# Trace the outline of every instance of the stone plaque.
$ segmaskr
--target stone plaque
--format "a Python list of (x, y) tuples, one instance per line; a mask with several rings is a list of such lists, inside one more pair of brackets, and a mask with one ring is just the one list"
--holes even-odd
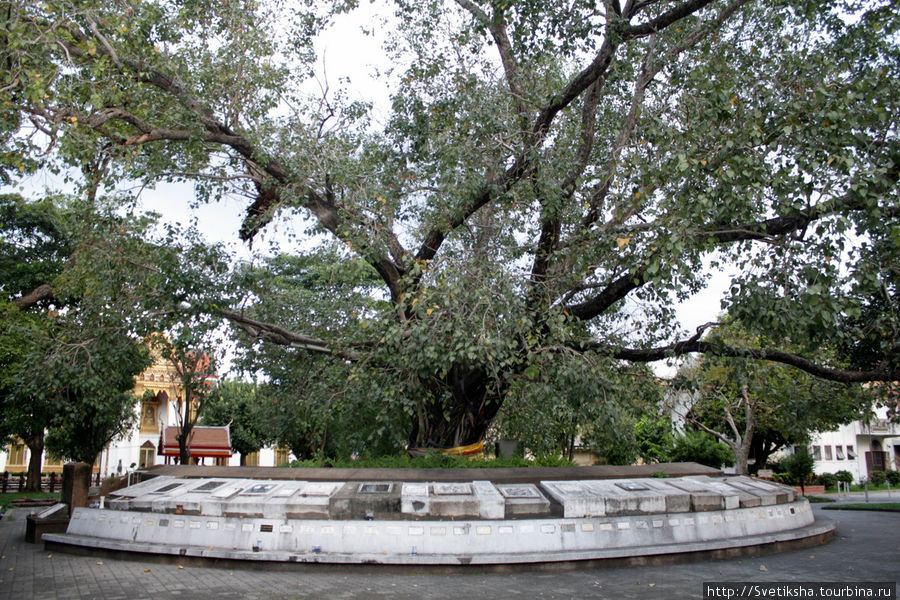
[(566, 494), (579, 494), (584, 493), (584, 489), (579, 483), (563, 482), (558, 483), (554, 482), (554, 487), (560, 492)]
[(540, 494), (533, 485), (503, 485), (497, 487), (502, 495), (507, 498), (531, 498), (540, 499), (541, 495)]
[(614, 485), (628, 491), (641, 491), (650, 489), (644, 484), (639, 482), (618, 482)]
[(241, 495), (262, 495), (266, 494), (276, 487), (277, 484), (257, 484), (245, 490)]
[(182, 486), (182, 483), (171, 483), (149, 493), (156, 494), (161, 494), (166, 493), (175, 489)]
[(433, 486), (434, 495), (472, 495), (472, 488), (470, 484), (466, 483), (435, 483)]
[(331, 482), (318, 482), (314, 483), (310, 483), (302, 488), (302, 496), (329, 496), (342, 484)]
[(294, 486), (282, 486), (273, 494), (273, 498), (286, 498), (292, 495), (298, 491), (298, 487)]
[(225, 484), (225, 481), (210, 481), (190, 490), (193, 492), (198, 492), (203, 493), (210, 492), (215, 489)]
[(359, 485), (358, 492), (361, 493), (388, 493), (392, 491), (393, 484), (389, 483), (364, 483)]

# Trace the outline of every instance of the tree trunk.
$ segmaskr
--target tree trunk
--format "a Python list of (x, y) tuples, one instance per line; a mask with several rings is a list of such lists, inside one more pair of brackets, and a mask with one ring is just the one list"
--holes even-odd
[(178, 435), (179, 451), (179, 464), (186, 465), (190, 464), (190, 449), (188, 446), (188, 442), (193, 425), (185, 423), (182, 426)]
[[(409, 437), (409, 446), (415, 448), (450, 448), (468, 445), (483, 441), (489, 427), (501, 406), (503, 393), (488, 389), (488, 379), (482, 370), (476, 369), (460, 369), (452, 369), (445, 381), (438, 385), (427, 386), (431, 391), (431, 400), (420, 403), (418, 414)], [(452, 394), (446, 404), (439, 400), (448, 390)]]
[(733, 449), (735, 456), (735, 470), (737, 475), (748, 475), (748, 461), (750, 450), (750, 440), (745, 438), (740, 444), (735, 444), (732, 449)]
[(41, 492), (41, 467), (44, 448), (44, 431), (40, 432), (24, 440), (29, 450), (30, 455), (25, 488), (26, 492)]
[(752, 442), (751, 449), (751, 454), (756, 458), (755, 466), (756, 470), (763, 469), (767, 467), (768, 460), (774, 452), (787, 446), (787, 441), (779, 442), (768, 440), (763, 436), (755, 435)]

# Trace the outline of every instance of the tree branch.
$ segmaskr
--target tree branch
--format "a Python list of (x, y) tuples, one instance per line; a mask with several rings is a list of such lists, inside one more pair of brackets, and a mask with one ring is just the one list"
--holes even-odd
[[(202, 135), (190, 128), (181, 130), (154, 128), (137, 117), (119, 108), (106, 109), (95, 115), (94, 129), (119, 144), (138, 145), (160, 141), (185, 141), (197, 139), (229, 148), (272, 180), (272, 184), (253, 205), (251, 213), (241, 229), (242, 237), (249, 239), (263, 226), (281, 203), (281, 194), (277, 190), (288, 190), (294, 186), (287, 169), (281, 162), (256, 146), (247, 138), (216, 118), (214, 112), (188, 90), (187, 86), (176, 78), (142, 61), (116, 55), (106, 39), (101, 39), (101, 44), (92, 55), (85, 50), (89, 36), (72, 23), (66, 29), (75, 42), (61, 42), (69, 56), (90, 63), (108, 57), (134, 80), (155, 87), (175, 100), (197, 118), (205, 131)], [(375, 223), (361, 215), (348, 227), (344, 226), (334, 202), (310, 186), (306, 186), (304, 206), (312, 212), (323, 227), (339, 239), (361, 246), (352, 234), (362, 232), (361, 238), (379, 229)], [(376, 252), (373, 244), (357, 250), (378, 271), (396, 302), (400, 294), (400, 280), (405, 271), (404, 267)], [(142, 134), (123, 139), (103, 131), (101, 124), (114, 119), (122, 120), (137, 128)], [(388, 248), (399, 248), (400, 244), (393, 232), (386, 232)]]
[(630, 348), (594, 342), (573, 345), (580, 351), (593, 350), (618, 359), (636, 362), (651, 362), (692, 353), (708, 354), (718, 356), (771, 361), (792, 366), (822, 379), (844, 383), (883, 382), (900, 381), (900, 370), (897, 359), (900, 352), (900, 347), (895, 347), (876, 368), (863, 371), (848, 370), (820, 364), (804, 357), (779, 350), (734, 347), (697, 340), (696, 335), (689, 339), (662, 347), (648, 348)]
[(48, 284), (41, 284), (29, 293), (12, 300), (11, 303), (21, 310), (26, 310), (41, 300), (47, 298), (52, 297), (53, 293), (52, 287)]
[[(699, 241), (711, 241), (721, 244), (730, 244), (745, 241), (769, 240), (805, 230), (812, 222), (841, 212), (870, 210), (869, 197), (887, 194), (900, 181), (900, 156), (881, 176), (869, 177), (858, 182), (844, 195), (820, 203), (803, 211), (798, 211), (756, 222), (696, 232), (692, 237)], [(577, 319), (587, 320), (597, 316), (625, 297), (632, 291), (648, 283), (644, 266), (639, 266), (632, 272), (613, 281), (594, 297), (577, 304), (565, 306), (564, 310)], [(900, 206), (885, 206), (881, 211), (885, 219), (895, 219), (900, 217)]]
[(360, 355), (354, 352), (333, 348), (332, 342), (292, 332), (279, 326), (264, 322), (248, 317), (244, 313), (222, 308), (218, 308), (214, 311), (237, 325), (254, 338), (281, 345), (312, 352), (333, 355), (347, 360), (356, 361), (360, 360)]

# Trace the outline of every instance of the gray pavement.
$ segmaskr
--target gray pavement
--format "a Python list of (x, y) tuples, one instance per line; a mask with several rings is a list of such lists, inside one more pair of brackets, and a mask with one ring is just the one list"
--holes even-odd
[(484, 573), (476, 570), (447, 575), (381, 571), (376, 567), (348, 572), (329, 568), (282, 571), (207, 568), (84, 557), (45, 551), (42, 545), (24, 543), (26, 509), (15, 509), (0, 521), (0, 600), (97, 598), (105, 600), (179, 598), (203, 600), (303, 598), (356, 599), (383, 598), (438, 599), (447, 598), (476, 600), (499, 598), (702, 598), (702, 582), (751, 581), (764, 582), (838, 581), (842, 582), (895, 581), (900, 573), (900, 513), (821, 511), (821, 505), (814, 505), (817, 518), (833, 519), (837, 524), (836, 536), (830, 543), (814, 548), (760, 557), (659, 566), (622, 567), (551, 572)]

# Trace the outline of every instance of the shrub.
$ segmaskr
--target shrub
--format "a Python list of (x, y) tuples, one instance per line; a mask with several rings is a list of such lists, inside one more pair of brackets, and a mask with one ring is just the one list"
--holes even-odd
[(835, 474), (828, 473), (824, 473), (817, 476), (816, 479), (817, 483), (826, 487), (827, 488), (832, 488), (836, 486), (838, 479)]
[(900, 485), (900, 471), (886, 471), (886, 477), (887, 481), (891, 486), (895, 486)]
[(838, 481), (844, 482), (848, 484), (852, 484), (854, 479), (852, 473), (848, 471), (844, 470), (840, 470), (834, 474)]
[(874, 471), (869, 474), (869, 482), (874, 485), (883, 485), (887, 480), (886, 472), (882, 471)]
[(734, 453), (725, 445), (716, 441), (712, 436), (701, 432), (686, 432), (684, 436), (678, 437), (675, 441), (670, 457), (673, 462), (696, 462), (708, 466), (719, 468), (723, 465), (730, 466), (734, 464)]
[(784, 459), (783, 464), (786, 469), (790, 482), (794, 485), (799, 485), (805, 492), (805, 485), (809, 478), (813, 474), (814, 462), (813, 457), (804, 449), (793, 454)]
[(773, 474), (772, 480), (777, 483), (786, 484), (791, 484), (791, 479), (787, 472), (777, 472)]
[(773, 473), (784, 473), (786, 470), (783, 465), (783, 459), (771, 459), (767, 461), (766, 468), (770, 469)]

